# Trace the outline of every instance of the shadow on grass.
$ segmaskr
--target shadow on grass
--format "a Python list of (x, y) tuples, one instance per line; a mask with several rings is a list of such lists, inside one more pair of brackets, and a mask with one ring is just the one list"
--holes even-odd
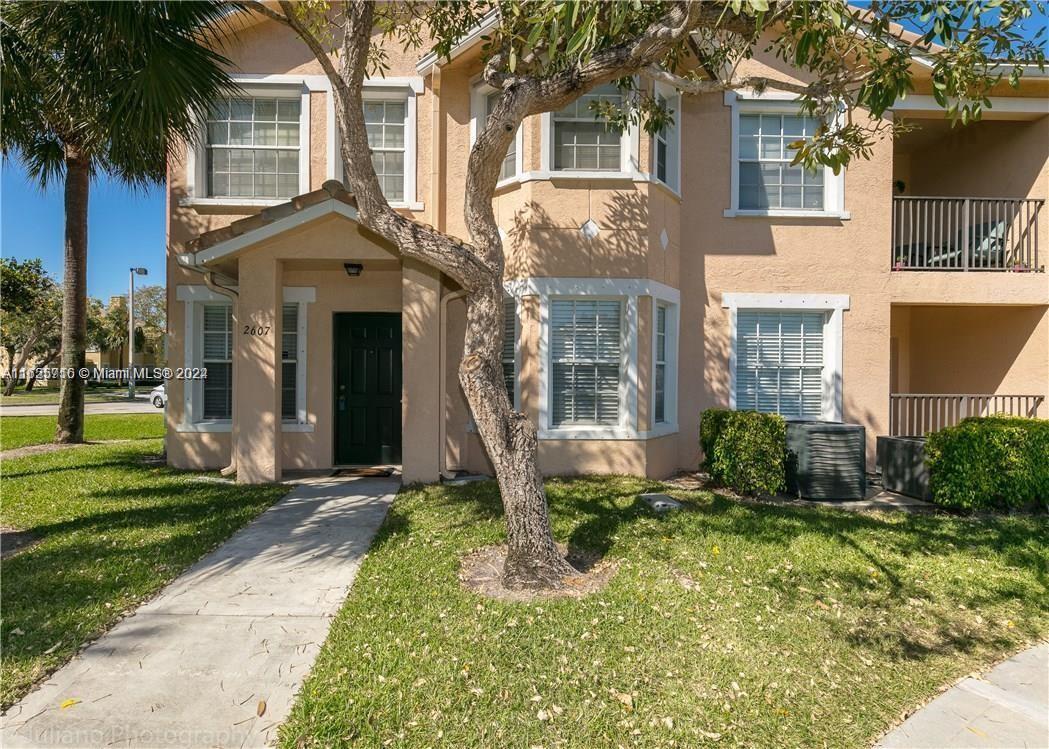
[[(870, 620), (866, 625), (831, 623), (851, 642), (890, 652), (899, 659), (923, 658), (935, 654), (966, 652), (982, 646), (1005, 647), (1011, 639), (972, 625), (974, 612), (1006, 604), (1049, 611), (1049, 518), (988, 517), (970, 518), (906, 513), (868, 514), (820, 507), (784, 506), (742, 502), (705, 491), (685, 494), (683, 511), (657, 516), (636, 498), (640, 492), (662, 490), (659, 483), (628, 477), (585, 477), (576, 479), (549, 479), (547, 489), (555, 538), (566, 538), (570, 549), (606, 555), (638, 554), (655, 562), (673, 564), (682, 550), (671, 543), (650, 543), (656, 539), (699, 546), (703, 538), (714, 533), (720, 539), (738, 538), (742, 544), (763, 547), (763, 553), (785, 560), (805, 550), (795, 545), (812, 535), (818, 549), (831, 551), (831, 558), (810, 560), (792, 579), (767, 579), (764, 584), (794, 603), (815, 601), (815, 590), (833, 589)], [(927, 560), (930, 572), (942, 567), (956, 577), (976, 560), (993, 558), (1002, 566), (1025, 571), (1025, 578), (971, 579), (964, 584), (944, 579), (921, 627), (885, 620), (886, 616), (920, 604), (927, 592), (920, 560)], [(479, 520), (501, 522), (502, 508), (494, 481), (462, 487), (445, 487), (443, 500), (458, 511), (455, 521), (444, 527), (459, 527)], [(394, 532), (407, 533), (410, 510)], [(1010, 624), (1024, 632), (1023, 622)], [(1037, 638), (1037, 627), (1025, 633)]]

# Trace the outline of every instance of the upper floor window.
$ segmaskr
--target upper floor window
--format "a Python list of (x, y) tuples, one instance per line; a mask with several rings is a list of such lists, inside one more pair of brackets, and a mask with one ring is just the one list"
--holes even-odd
[[(517, 139), (516, 135), (502, 163), (500, 171), (500, 180), (513, 178), (516, 174), (517, 154)], [(496, 91), (492, 91), (485, 96), (485, 119), (490, 116), (500, 98), (500, 92)]]
[(621, 171), (623, 167), (623, 152), (624, 144), (623, 131), (610, 127), (605, 118), (598, 116), (591, 108), (591, 103), (606, 102), (619, 106), (622, 102), (622, 95), (614, 84), (606, 84), (592, 90), (553, 115), (553, 169), (565, 171)]
[(300, 98), (258, 98), (222, 98), (212, 106), (206, 125), (205, 169), (208, 197), (225, 197), (270, 199), (295, 197), (300, 191), (300, 151), (301, 105)]
[(390, 202), (400, 202), (405, 200), (405, 181), (407, 113), (407, 104), (403, 98), (391, 99), (368, 98), (364, 102), (364, 115), (368, 139), (372, 154), (372, 162), (384, 195)]
[[(791, 163), (797, 153), (792, 144), (813, 139), (821, 123), (819, 118), (803, 115), (793, 94), (774, 92), (755, 93), (742, 91), (725, 93), (725, 104), (731, 107), (732, 133), (731, 191), (730, 208), (725, 211), (725, 216), (780, 216), (849, 219), (849, 214), (845, 209), (845, 169), (834, 175), (832, 168), (820, 166), (813, 171)], [(838, 127), (838, 121), (827, 123), (830, 128)]]
[(742, 113), (739, 117), (738, 149), (739, 159), (739, 209), (746, 210), (785, 209), (808, 210), (824, 210), (824, 173), (823, 169), (809, 170), (800, 165), (790, 165), (796, 151), (790, 147), (791, 143), (812, 139), (820, 122), (816, 118), (796, 114)]
[(620, 424), (621, 383), (623, 370), (622, 353), (622, 302), (618, 300), (576, 300), (554, 299), (550, 304), (551, 399), (550, 410), (552, 427), (580, 425), (606, 425), (616, 426)]
[(655, 97), (659, 105), (669, 112), (674, 122), (663, 127), (653, 135), (652, 150), (653, 172), (655, 178), (676, 192), (680, 189), (680, 156), (680, 95), (672, 89), (656, 84)]

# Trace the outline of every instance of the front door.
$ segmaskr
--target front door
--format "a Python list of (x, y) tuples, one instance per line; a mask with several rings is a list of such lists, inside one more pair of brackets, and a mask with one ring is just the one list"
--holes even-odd
[(401, 315), (397, 313), (335, 313), (334, 318), (335, 411), (334, 460), (336, 465), (364, 464), (369, 465), (399, 463), (401, 459), (401, 403), (402, 381), (401, 346)]

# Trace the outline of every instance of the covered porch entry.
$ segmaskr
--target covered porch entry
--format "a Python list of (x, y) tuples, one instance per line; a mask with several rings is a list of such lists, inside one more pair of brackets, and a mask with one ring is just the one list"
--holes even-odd
[(217, 419), (203, 407), (220, 389), (217, 382), (185, 389), (179, 430), (172, 441), (171, 462), (189, 464), (203, 432), (228, 432), (228, 460), (241, 483), (279, 482), (284, 471), (327, 469), (350, 465), (401, 464), (405, 481), (430, 481), (438, 479), (438, 380), (441, 274), (423, 264), (400, 257), (393, 246), (359, 226), (353, 198), (337, 183), (329, 182), (321, 189), (199, 237), (180, 260), (200, 285), (193, 291), (179, 291), (180, 296), (200, 302), (186, 305), (187, 362), (198, 361), (205, 367), (217, 350), (219, 338), (212, 329), (222, 318), (214, 309), (226, 303), (229, 320), (223, 329), (230, 368), (228, 419)]

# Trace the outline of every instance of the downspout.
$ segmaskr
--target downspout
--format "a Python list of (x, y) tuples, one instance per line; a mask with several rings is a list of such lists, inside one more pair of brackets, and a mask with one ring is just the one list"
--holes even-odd
[(440, 328), (439, 345), (440, 349), (439, 380), (440, 405), (439, 412), (439, 474), (442, 479), (454, 479), (455, 475), (447, 465), (447, 448), (446, 443), (447, 421), (447, 314), (449, 302), (465, 296), (467, 292), (463, 289), (444, 295), (440, 300)]
[[(182, 267), (201, 274), (206, 287), (213, 292), (229, 297), (233, 303), (234, 323), (236, 322), (236, 317), (238, 293), (231, 288), (221, 285), (215, 280), (216, 272), (197, 265), (191, 253), (184, 253), (176, 256), (178, 264)], [(230, 463), (220, 471), (220, 475), (225, 477), (236, 473), (236, 451), (235, 447), (239, 430), (236, 415), (236, 398), (231, 405), (231, 419), (232, 423)], [(236, 382), (236, 357), (234, 357), (233, 381)]]
[[(441, 202), (443, 198), (441, 164), (442, 151), (446, 146), (443, 134), (440, 100), (441, 88), (441, 68), (436, 62), (430, 67), (431, 91), (431, 155), (429, 204), (431, 223), (439, 231), (445, 231), (445, 213)], [(460, 290), (443, 295), (440, 301), (439, 314), (439, 392), (440, 402), (438, 412), (438, 460), (439, 476), (443, 479), (455, 478), (447, 463), (447, 407), (448, 403), (447, 386), (447, 341), (448, 303), (465, 295), (465, 291)]]

